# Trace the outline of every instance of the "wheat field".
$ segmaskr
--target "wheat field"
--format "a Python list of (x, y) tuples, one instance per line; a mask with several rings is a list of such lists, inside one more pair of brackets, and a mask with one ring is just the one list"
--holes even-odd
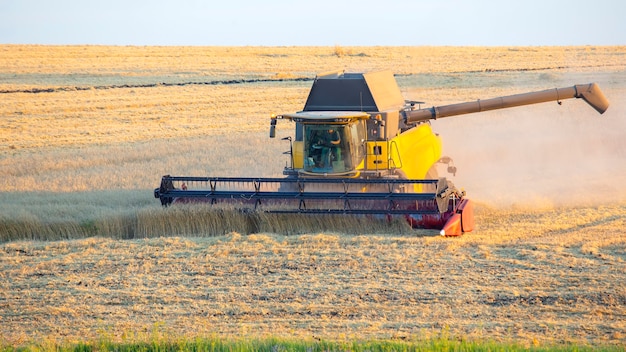
[[(171, 338), (265, 336), (307, 339), (420, 339), (444, 333), (459, 339), (513, 341), (529, 346), (572, 343), (595, 345), (626, 345), (626, 235), (626, 141), (626, 47), (140, 47), (0, 45), (0, 245), (0, 343), (15, 346), (44, 341), (69, 342), (109, 337), (116, 341), (143, 340), (155, 333)], [(317, 219), (263, 218), (250, 228), (248, 218), (201, 209), (162, 209), (152, 194), (162, 175), (227, 176), (281, 176), (287, 142), (268, 139), (269, 114), (300, 111), (315, 73), (338, 70), (355, 72), (392, 69), (406, 99), (426, 101), (431, 106), (597, 81), (612, 104), (602, 117), (578, 99), (435, 121), (433, 127), (443, 137), (445, 153), (453, 157), (460, 173), (450, 179), (476, 201), (476, 231), (459, 238), (441, 238), (431, 231), (414, 231), (399, 223), (336, 222), (325, 228)], [(291, 124), (279, 125), (278, 137), (291, 135)]]

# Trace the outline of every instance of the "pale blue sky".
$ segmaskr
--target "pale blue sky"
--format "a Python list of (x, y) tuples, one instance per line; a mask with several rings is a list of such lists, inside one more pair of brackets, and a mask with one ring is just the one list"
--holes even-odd
[(273, 0), (235, 0), (217, 1), (183, 0), (172, 1), (158, 0), (0, 0), (0, 43), (7, 44), (201, 45), (260, 45), (265, 46), (348, 45), (437, 45), (485, 45), (489, 46), (546, 45), (626, 45), (626, 2), (622, 0), (467, 0), (327, 0), (305, 1)]

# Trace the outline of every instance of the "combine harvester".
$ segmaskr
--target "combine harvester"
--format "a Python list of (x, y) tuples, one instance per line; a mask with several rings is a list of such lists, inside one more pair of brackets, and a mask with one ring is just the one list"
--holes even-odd
[(447, 171), (453, 174), (457, 171), (449, 157), (442, 156), (442, 144), (439, 136), (432, 131), (430, 120), (459, 115), (532, 104), (580, 97), (601, 114), (608, 108), (608, 102), (598, 86), (594, 83), (422, 109), (419, 102), (405, 101), (392, 73), (388, 71), (367, 73), (335, 73), (320, 75), (316, 77), (303, 110), (295, 113), (272, 116), (270, 122), (270, 137), (274, 139), (277, 120), (289, 120), (295, 125), (294, 137), (282, 138), (290, 142), (290, 164), (283, 170), (284, 178), (239, 178), (163, 176), (160, 187), (153, 191), (164, 207), (174, 203), (207, 202), (214, 204), (234, 204), (236, 208), (278, 213), (335, 214), (352, 214), (388, 218), (402, 216), (415, 228), (438, 229), (443, 236), (456, 236), (472, 231), (474, 226), (472, 202), (448, 180), (438, 176), (438, 164), (447, 165)]

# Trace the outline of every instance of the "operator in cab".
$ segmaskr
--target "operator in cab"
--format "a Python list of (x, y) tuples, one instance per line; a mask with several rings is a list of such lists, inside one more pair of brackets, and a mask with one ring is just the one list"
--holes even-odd
[(325, 136), (326, 141), (325, 145), (328, 147), (337, 146), (340, 144), (341, 140), (339, 132), (336, 130), (331, 128), (327, 130), (327, 134)]
[(332, 167), (332, 163), (333, 159), (337, 159), (337, 150), (341, 142), (341, 137), (339, 131), (333, 128), (330, 128), (316, 135), (316, 139), (313, 145), (313, 148), (321, 151), (318, 165), (323, 168), (328, 167)]

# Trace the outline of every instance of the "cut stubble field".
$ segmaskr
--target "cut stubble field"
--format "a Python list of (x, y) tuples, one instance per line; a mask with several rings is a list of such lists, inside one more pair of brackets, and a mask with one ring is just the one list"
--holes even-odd
[[(443, 334), (462, 339), (515, 341), (525, 345), (568, 343), (625, 345), (626, 341), (626, 235), (626, 143), (624, 139), (626, 108), (626, 47), (403, 48), (399, 47), (237, 48), (170, 47), (26, 46), (2, 45), (0, 49), (0, 171), (0, 342), (15, 346), (42, 341), (66, 342), (90, 340), (105, 336), (117, 341), (149, 339), (155, 332), (169, 338), (272, 336), (302, 339), (421, 339)], [(612, 104), (601, 117), (582, 102), (573, 100), (435, 121), (432, 127), (443, 136), (445, 153), (453, 157), (460, 173), (450, 178), (476, 201), (477, 230), (459, 238), (441, 238), (431, 231), (413, 231), (401, 222), (335, 221), (325, 228), (319, 218), (257, 216), (253, 220), (229, 210), (218, 213), (205, 209), (162, 209), (151, 193), (163, 174), (205, 176), (280, 176), (289, 144), (279, 138), (291, 134), (291, 124), (280, 125), (277, 140), (268, 139), (269, 114), (300, 111), (315, 73), (339, 69), (354, 71), (392, 69), (406, 98), (438, 105), (597, 81)]]

